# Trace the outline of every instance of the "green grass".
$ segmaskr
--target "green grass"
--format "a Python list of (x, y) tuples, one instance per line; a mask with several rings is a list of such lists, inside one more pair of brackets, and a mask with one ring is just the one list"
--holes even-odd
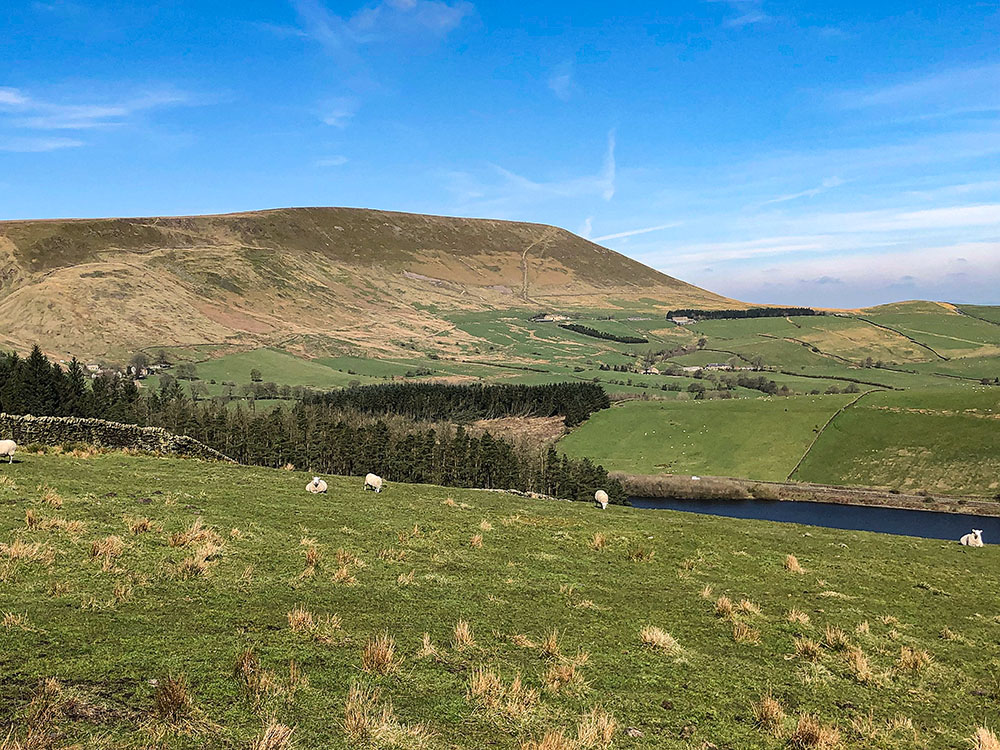
[(786, 398), (761, 398), (718, 401), (631, 402), (597, 413), (561, 441), (559, 446), (570, 455), (590, 457), (610, 470), (649, 474), (662, 473), (706, 474), (768, 480), (783, 480), (806, 451), (819, 430), (835, 412), (856, 396), (842, 395)]
[(968, 387), (871, 394), (841, 414), (823, 434), (793, 478), (824, 483), (873, 485), (911, 491), (924, 490), (943, 493), (995, 496), (1000, 490), (1000, 388)]
[[(520, 748), (522, 742), (561, 727), (574, 737), (579, 716), (598, 705), (617, 718), (613, 748), (783, 748), (798, 715), (812, 712), (841, 731), (843, 748), (966, 748), (976, 726), (995, 713), (1000, 665), (994, 649), (998, 610), (986, 593), (1000, 587), (1000, 547), (975, 550), (931, 541), (761, 522), (619, 508), (601, 512), (584, 505), (423, 486), (390, 485), (381, 495), (362, 492), (360, 479), (331, 479), (327, 497), (305, 494), (306, 474), (113, 454), (88, 458), (24, 456), (21, 462), (0, 469), (16, 486), (0, 486), (0, 543), (38, 544), (48, 560), (11, 562), (0, 554), (0, 609), (11, 615), (0, 639), (0, 715), (23, 739), (32, 695), (41, 679), (56, 676), (63, 687), (50, 723), (43, 724), (62, 748), (77, 743), (93, 748), (247, 748), (268, 716), (295, 728), (295, 748), (389, 747), (348, 737), (343, 726), (345, 698), (353, 684), (377, 688), (402, 725), (425, 724), (427, 740), (402, 739), (399, 748)], [(510, 719), (465, 699), (470, 676), (481, 665), (540, 693), (536, 707)], [(221, 535), (221, 547), (205, 575), (181, 579), (175, 571), (193, 548), (168, 546), (167, 538), (201, 519)], [(815, 663), (794, 654), (797, 636), (821, 641), (827, 625), (840, 628), (869, 656), (875, 683), (859, 683), (842, 653), (823, 646)], [(557, 659), (514, 643), (518, 634), (536, 643), (555, 629), (564, 658), (587, 652), (580, 685), (556, 692), (544, 688), (543, 676)], [(250, 693), (233, 674), (236, 656), (251, 646), (276, 685), (287, 685), (290, 659), (309, 680), (293, 693)], [(193, 713), (180, 726), (155, 717), (153, 681), (184, 674), (193, 698)], [(747, 597), (762, 611), (737, 617), (759, 632), (759, 643), (737, 643), (701, 590), (736, 600)], [(395, 639), (398, 668), (384, 677), (361, 671), (361, 650), (369, 639), (384, 632)], [(778, 739), (754, 727), (750, 702), (772, 693), (789, 713)], [(286, 614), (299, 604), (316, 616), (339, 615), (342, 627), (313, 634), (290, 631)], [(638, 633), (649, 624), (676, 637), (680, 650), (664, 653), (641, 645)], [(858, 731), (868, 714), (877, 726), (905, 716), (914, 730), (869, 739)], [(83, 533), (24, 528), (27, 511), (41, 518), (83, 521)], [(89, 555), (92, 543), (109, 535), (121, 536), (125, 548), (104, 567)], [(934, 657), (928, 668), (910, 673), (897, 665), (902, 646), (925, 650)], [(459, 650), (451, 644), (454, 624), (462, 618), (471, 625), (476, 645)], [(347, 552), (355, 586), (334, 582), (337, 549)], [(313, 539), (323, 557), (313, 575), (305, 577), (305, 537)], [(130, 535), (125, 517), (147, 515), (157, 526), (147, 534)], [(39, 502), (41, 482), (55, 488), (64, 502), (59, 509)], [(792, 624), (784, 616), (791, 607), (810, 614), (810, 624)], [(437, 657), (418, 657), (423, 632), (439, 650)], [(784, 571), (785, 555), (795, 554), (806, 573)], [(607, 535), (603, 551), (590, 548), (595, 531)], [(469, 545), (476, 533), (483, 534), (482, 549)]]
[(362, 375), (349, 375), (315, 361), (307, 360), (275, 349), (258, 349), (252, 351), (229, 355), (215, 359), (210, 359), (197, 364), (198, 375), (204, 380), (214, 379), (219, 383), (230, 381), (239, 384), (249, 383), (251, 369), (259, 369), (263, 381), (281, 384), (310, 386), (316, 388), (330, 388), (346, 386), (352, 379), (368, 383), (373, 379)]

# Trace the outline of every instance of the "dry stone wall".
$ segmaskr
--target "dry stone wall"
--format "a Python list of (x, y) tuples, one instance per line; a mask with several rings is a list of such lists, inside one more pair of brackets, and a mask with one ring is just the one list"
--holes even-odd
[(141, 426), (90, 418), (13, 415), (0, 412), (0, 439), (11, 439), (23, 446), (33, 443), (45, 445), (62, 445), (74, 443), (83, 443), (106, 449), (124, 449), (163, 454), (233, 462), (230, 458), (190, 437), (175, 435), (162, 428)]

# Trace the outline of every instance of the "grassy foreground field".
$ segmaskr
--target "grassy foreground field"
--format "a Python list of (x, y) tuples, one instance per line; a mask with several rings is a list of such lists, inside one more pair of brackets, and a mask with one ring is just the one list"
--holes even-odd
[(270, 721), (292, 728), (297, 748), (760, 748), (817, 747), (838, 732), (840, 748), (967, 748), (976, 727), (996, 718), (1000, 691), (1000, 603), (986, 593), (1000, 586), (999, 551), (898, 537), (621, 508), (600, 512), (588, 506), (426, 486), (391, 485), (380, 495), (363, 493), (358, 479), (332, 479), (326, 497), (304, 493), (306, 475), (192, 461), (111, 455), (31, 455), (0, 469), (0, 724), (0, 747), (282, 748), (256, 740)]

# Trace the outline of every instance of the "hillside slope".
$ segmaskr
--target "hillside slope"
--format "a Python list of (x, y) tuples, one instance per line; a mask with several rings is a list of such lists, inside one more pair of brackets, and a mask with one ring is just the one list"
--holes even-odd
[(732, 302), (670, 277), (559, 228), (529, 223), (441, 217), (347, 208), (297, 208), (217, 216), (0, 222), (0, 316), (11, 324), (0, 334), (0, 346), (22, 348), (40, 340), (52, 354), (113, 355), (148, 346), (231, 344), (243, 347), (280, 344), (293, 348), (332, 349), (351, 345), (394, 351), (401, 341), (437, 336), (436, 344), (446, 349), (469, 338), (437, 314), (441, 311), (524, 308), (531, 311), (582, 307), (619, 308), (643, 300), (645, 307), (716, 306)]
[[(29, 455), (0, 469), (0, 674), (0, 735), (15, 743), (33, 733), (32, 747), (284, 748), (249, 743), (269, 717), (295, 729), (294, 748), (523, 749), (549, 732), (564, 730), (572, 742), (545, 745), (570, 750), (607, 749), (579, 718), (593, 709), (613, 715), (612, 748), (732, 748), (770, 750), (814, 745), (790, 740), (799, 716), (812, 714), (841, 733), (839, 748), (967, 748), (977, 725), (996, 716), (996, 601), (982, 595), (1000, 586), (999, 547), (973, 549), (930, 540), (617, 507), (601, 512), (586, 504), (536, 500), (495, 493), (393, 484), (379, 495), (363, 492), (360, 478), (330, 478), (329, 496), (306, 494), (307, 474), (183, 460), (107, 454), (87, 457)], [(770, 693), (788, 712), (769, 729), (754, 724), (752, 703)], [(168, 690), (167, 675), (184, 683), (189, 703)], [(643, 645), (645, 627), (661, 628), (668, 636)], [(392, 654), (367, 647), (381, 637), (392, 639)], [(457, 622), (466, 621), (472, 638), (455, 642)], [(784, 568), (787, 554), (795, 555), (802, 570)], [(747, 603), (730, 611), (716, 597)]]

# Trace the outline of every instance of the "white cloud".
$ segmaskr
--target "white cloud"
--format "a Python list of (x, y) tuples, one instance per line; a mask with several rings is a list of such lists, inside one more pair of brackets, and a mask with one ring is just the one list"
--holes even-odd
[(328, 102), (322, 117), (323, 122), (328, 125), (339, 128), (345, 128), (357, 112), (358, 106), (357, 100), (349, 97), (339, 97)]
[(85, 145), (81, 141), (68, 138), (13, 137), (9, 138), (0, 137), (0, 151), (23, 153), (40, 153), (78, 147)]
[(787, 202), (799, 199), (805, 197), (814, 197), (827, 190), (844, 184), (844, 180), (838, 177), (825, 178), (819, 186), (806, 190), (773, 198), (762, 202), (760, 206), (771, 204)]
[(573, 65), (572, 61), (566, 61), (557, 66), (551, 73), (547, 83), (548, 87), (555, 95), (559, 99), (563, 101), (567, 101), (571, 98), (574, 88)]
[(593, 216), (588, 216), (584, 221), (581, 226), (577, 233), (581, 236), (585, 238), (589, 238), (592, 231), (593, 221)]
[(17, 89), (8, 87), (0, 87), (0, 107), (20, 107), (28, 103), (29, 99)]
[(364, 44), (389, 41), (403, 37), (442, 37), (460, 25), (463, 20), (473, 12), (473, 4), (459, 0), (452, 3), (435, 0), (385, 0), (359, 10), (349, 16), (337, 15), (319, 0), (291, 0), (306, 34), (319, 43), (341, 64), (352, 65), (361, 61), (357, 49)]
[(1000, 64), (953, 69), (913, 78), (907, 81), (880, 87), (840, 92), (833, 98), (843, 108), (899, 107), (903, 105), (953, 102), (957, 100), (975, 103), (978, 108), (991, 108), (1000, 105)]
[(1000, 303), (1000, 242), (979, 242), (927, 246), (883, 251), (846, 253), (833, 258), (784, 259), (781, 263), (759, 268), (743, 268), (690, 280), (710, 282), (715, 290), (744, 300), (835, 307), (865, 306), (908, 298), (919, 298), (959, 302)]
[(315, 164), (319, 167), (339, 167), (349, 162), (348, 158), (341, 155), (330, 157), (318, 160)]
[(659, 231), (680, 226), (682, 222), (673, 222), (654, 226), (624, 231), (593, 238), (593, 241), (597, 242), (630, 237)]

